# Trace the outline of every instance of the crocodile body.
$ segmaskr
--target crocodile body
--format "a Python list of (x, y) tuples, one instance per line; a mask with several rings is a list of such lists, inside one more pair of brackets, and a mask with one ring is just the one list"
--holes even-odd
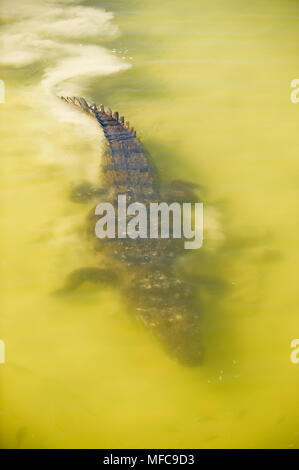
[[(199, 316), (194, 300), (194, 288), (178, 274), (175, 262), (184, 252), (182, 239), (141, 239), (119, 238), (98, 240), (95, 235), (94, 229), (97, 219), (93, 209), (88, 218), (89, 233), (93, 240), (95, 249), (102, 252), (109, 268), (83, 268), (71, 274), (66, 287), (69, 291), (85, 281), (93, 281), (101, 283), (116, 283), (121, 287), (131, 309), (136, 310), (138, 316), (160, 341), (168, 352), (182, 363), (188, 365), (198, 365), (201, 360), (201, 350), (199, 342)], [(65, 101), (89, 114), (99, 122), (108, 143), (102, 163), (104, 185), (102, 189), (80, 187), (75, 195), (78, 200), (87, 200), (88, 196), (96, 198), (98, 202), (109, 202), (113, 204), (117, 213), (117, 195), (126, 195), (128, 204), (135, 202), (147, 204), (151, 202), (190, 202), (190, 198), (196, 199), (189, 187), (181, 182), (172, 185), (166, 191), (159, 186), (155, 169), (148, 155), (130, 125), (118, 116), (117, 112), (113, 114), (109, 108), (105, 111), (103, 106), (90, 105), (82, 98), (61, 98)]]

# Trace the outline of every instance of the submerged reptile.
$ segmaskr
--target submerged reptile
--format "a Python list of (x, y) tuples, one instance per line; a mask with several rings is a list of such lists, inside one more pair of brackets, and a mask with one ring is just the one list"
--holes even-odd
[[(131, 308), (137, 311), (139, 317), (161, 342), (170, 355), (175, 357), (182, 363), (188, 365), (197, 365), (201, 359), (201, 349), (199, 341), (199, 318), (194, 299), (194, 288), (178, 274), (175, 262), (184, 252), (182, 239), (146, 239), (114, 238), (98, 239), (95, 235), (95, 225), (98, 219), (93, 209), (88, 218), (88, 230), (96, 250), (101, 250), (108, 266), (82, 268), (71, 273), (62, 292), (71, 291), (87, 281), (120, 286)], [(103, 188), (94, 188), (86, 184), (81, 185), (73, 191), (72, 198), (78, 202), (94, 199), (112, 203), (117, 213), (117, 199), (119, 194), (126, 195), (128, 204), (135, 202), (146, 204), (153, 202), (191, 202), (196, 200), (192, 189), (194, 185), (180, 181), (174, 181), (166, 190), (160, 187), (153, 164), (137, 137), (133, 127), (115, 112), (113, 116), (110, 107), (105, 111), (103, 105), (98, 106), (94, 103), (88, 105), (84, 98), (62, 98), (62, 100), (80, 109), (95, 118), (103, 130), (108, 144), (105, 153), (102, 165), (104, 184)]]

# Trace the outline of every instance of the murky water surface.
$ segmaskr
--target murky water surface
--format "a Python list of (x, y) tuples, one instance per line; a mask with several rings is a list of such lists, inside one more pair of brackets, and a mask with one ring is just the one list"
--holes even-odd
[[(90, 1), (84, 2), (23, 0), (16, 2), (1, 0), (1, 78), (6, 84), (6, 102), (1, 105), (1, 336), (6, 346), (6, 364), (0, 364), (1, 386), (0, 408), (1, 447), (163, 447), (299, 447), (298, 420), (299, 366), (290, 362), (290, 341), (299, 335), (298, 306), (298, 130), (299, 106), (290, 102), (290, 81), (298, 77), (299, 2), (287, 0), (241, 2), (236, 0), (140, 1)], [(179, 178), (201, 185), (200, 195), (207, 209), (204, 247), (180, 261), (186, 275), (195, 285), (202, 322), (203, 364), (189, 369), (170, 358), (134, 315), (129, 314), (118, 286), (101, 288), (89, 283), (63, 298), (51, 294), (63, 285), (67, 274), (80, 267), (101, 265), (85, 235), (85, 217), (92, 206), (76, 204), (69, 200), (70, 187), (83, 180), (100, 184), (99, 165), (103, 151), (103, 138), (94, 122), (57, 101), (57, 94), (79, 94), (117, 109), (132, 122), (156, 165), (163, 184)]]

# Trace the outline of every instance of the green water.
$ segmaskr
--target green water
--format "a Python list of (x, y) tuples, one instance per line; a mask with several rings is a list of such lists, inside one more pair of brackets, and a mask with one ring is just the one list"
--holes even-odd
[[(0, 417), (1, 447), (57, 447), (162, 448), (299, 447), (298, 420), (299, 365), (290, 362), (290, 342), (299, 336), (297, 271), (298, 261), (298, 106), (290, 101), (290, 82), (298, 76), (299, 2), (288, 0), (264, 1), (143, 1), (83, 2), (22, 0), (17, 3), (1, 0), (2, 46), (0, 77), (5, 82), (6, 100), (1, 106), (1, 287), (0, 338), (5, 341), (6, 363), (0, 365)], [(179, 178), (199, 184), (205, 208), (204, 246), (180, 262), (187, 275), (196, 285), (202, 319), (203, 365), (188, 369), (170, 358), (138, 320), (127, 313), (118, 287), (102, 289), (89, 283), (63, 299), (51, 295), (74, 269), (101, 263), (101, 254), (96, 256), (84, 234), (85, 218), (91, 206), (72, 203), (68, 197), (72, 185), (83, 180), (101, 182), (98, 170), (103, 150), (103, 138), (94, 122), (56, 101), (56, 94), (80, 94), (111, 107), (129, 118), (156, 165), (163, 183)]]

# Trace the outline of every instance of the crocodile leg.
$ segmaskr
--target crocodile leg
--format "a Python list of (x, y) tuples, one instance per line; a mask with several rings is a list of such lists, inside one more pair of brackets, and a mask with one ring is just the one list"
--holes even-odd
[(64, 288), (60, 289), (55, 292), (57, 294), (62, 294), (70, 292), (75, 290), (80, 287), (83, 283), (88, 282), (105, 285), (109, 285), (113, 284), (117, 281), (117, 277), (114, 271), (110, 270), (106, 268), (104, 269), (93, 267), (86, 267), (75, 270), (68, 275)]

